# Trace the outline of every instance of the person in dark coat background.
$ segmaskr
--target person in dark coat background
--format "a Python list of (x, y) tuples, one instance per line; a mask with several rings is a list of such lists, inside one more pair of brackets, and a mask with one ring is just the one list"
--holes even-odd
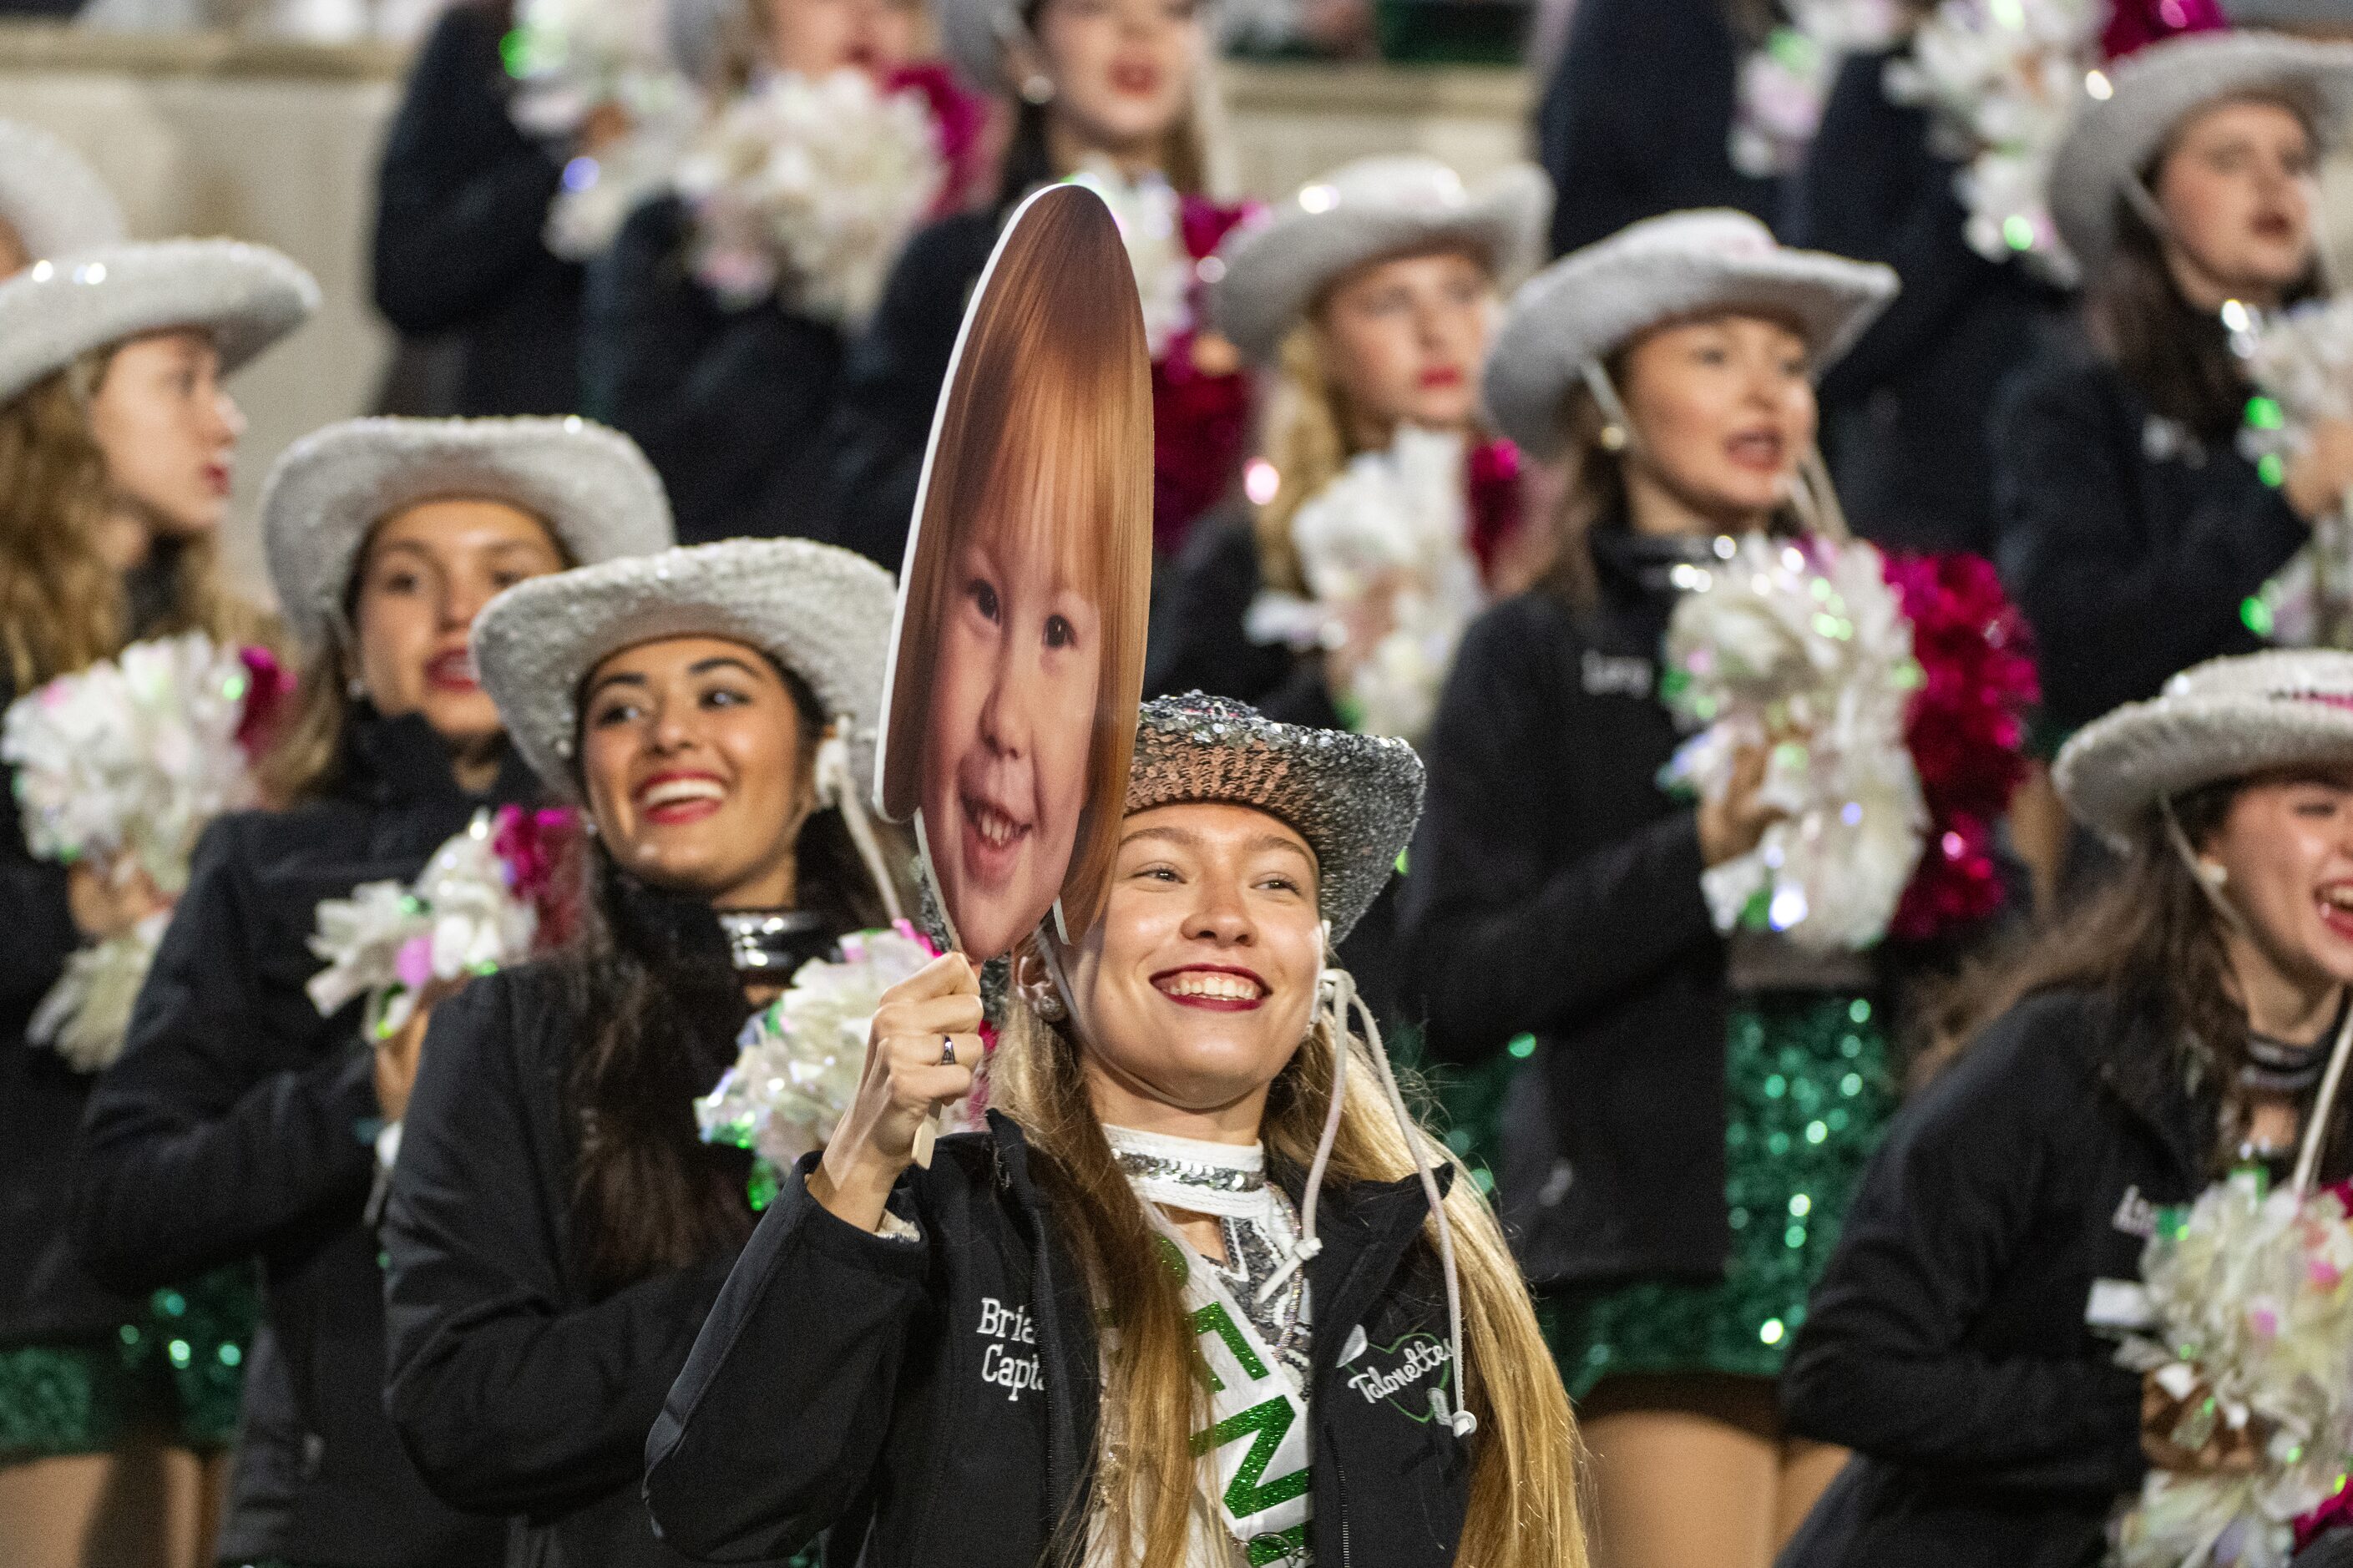
[(1965, 213), (1953, 187), (1957, 166), (1932, 148), (1929, 111), (1893, 101), (1884, 88), (1886, 67), (1901, 50), (1854, 56), (1844, 63), (1794, 192), (1788, 225), (1790, 243), (1886, 263), (1903, 279), (1897, 300), (1822, 380), (1824, 446), (1843, 506), (1856, 532), (1888, 549), (1936, 552), (1963, 551), (1991, 557), (1995, 551), (1991, 414), (1999, 392), (2068, 321), (2068, 297), (2021, 258), (1995, 262), (1973, 250), (1964, 234)]
[(206, 831), (136, 1008), (124, 1051), (90, 1096), (73, 1197), (74, 1235), (93, 1275), (120, 1289), (144, 1290), (227, 1260), (261, 1258), (265, 1310), (250, 1363), (221, 1558), (358, 1568), (468, 1568), (498, 1561), (503, 1531), (440, 1506), (402, 1457), (383, 1407), (384, 1318), (376, 1237), (367, 1215), (380, 1128), (402, 1114), (429, 1005), (382, 1042), (364, 1034), (358, 1000), (324, 1016), (306, 988), (324, 962), (311, 947), (319, 904), (372, 880), (412, 881), (429, 856), (485, 807), (530, 800), (539, 792), (471, 675), (464, 640), (476, 611), (498, 589), (526, 576), (668, 543), (668, 514), (650, 468), (622, 437), (568, 420), (427, 421), (364, 419), (331, 426), (290, 448), (264, 490), (264, 541), (280, 598), (307, 651), (302, 678), (264, 787), (286, 807), (226, 816)]
[(501, 47), (514, 26), (512, 0), (460, 0), (442, 15), (418, 54), (382, 154), (372, 255), (375, 307), (398, 331), (419, 337), (454, 335), (459, 363), (453, 405), (420, 412), (473, 416), (569, 414), (577, 411), (582, 268), (549, 251), (543, 234), (564, 175), (564, 153), (521, 131), (510, 114), (514, 88)]
[[(659, 471), (672, 500), (681, 541), (691, 544), (733, 536), (819, 536), (826, 531), (824, 426), (834, 406), (843, 363), (845, 322), (771, 292), (749, 303), (725, 301), (691, 268), (695, 219), (680, 196), (665, 193), (631, 212), (608, 250), (591, 264), (583, 363), (585, 406), (638, 439)], [(777, 72), (815, 80), (849, 68), (869, 73), (884, 88), (914, 46), (921, 12), (913, 0), (701, 0), (672, 14), (681, 67), (719, 104)], [(701, 31), (686, 25), (698, 5), (716, 14)]]
[(2176, 691), (2095, 721), (2061, 751), (2054, 774), (2071, 810), (2125, 854), (2125, 869), (2077, 918), (1980, 978), (1956, 1038), (1962, 1051), (1896, 1118), (1858, 1194), (1792, 1352), (1782, 1397), (1791, 1428), (1856, 1454), (1780, 1561), (1791, 1568), (2085, 1568), (2105, 1559), (2106, 1521), (2153, 1464), (2194, 1473), (2233, 1457), (2228, 1434), (2194, 1455), (2170, 1442), (2186, 1405), (2115, 1362), (2116, 1336), (2150, 1326), (2133, 1295), (2158, 1209), (2187, 1204), (2231, 1169), (2259, 1164), (2282, 1182), (2316, 1131), (2324, 1181), (2348, 1169), (2345, 1106), (2316, 1130), (2315, 1097), (2345, 1018), (2353, 934), (2316, 893), (2353, 872), (2353, 655), (2278, 651), (2200, 665)]
[(1162, 230), (1149, 276), (1138, 271), (1154, 363), (1155, 550), (1165, 558), (1179, 551), (1190, 524), (1232, 489), (1249, 436), (1249, 384), (1229, 344), (1198, 328), (1198, 268), (1246, 212), (1209, 195), (1214, 156), (1196, 111), (1211, 64), (1208, 31), (1193, 0), (1112, 0), (1106, 5), (1068, 0), (942, 0), (939, 19), (945, 48), (965, 78), (1000, 96), (1014, 120), (992, 208), (944, 218), (915, 235), (893, 272), (876, 312), (851, 349), (828, 435), (830, 539), (896, 571), (901, 565), (931, 424), (970, 294), (1012, 209), (1040, 184), (1082, 175), (1122, 215), (1124, 227)]
[(1739, 67), (1745, 54), (1762, 46), (1778, 17), (1770, 0), (1577, 0), (1563, 56), (1538, 108), (1539, 157), (1557, 193), (1552, 218), (1552, 250), (1556, 257), (1603, 238), (1636, 220), (1685, 208), (1731, 207), (1776, 223), (1783, 198), (1781, 178), (1736, 169), (1730, 147)]
[(2206, 33), (2156, 43), (2116, 69), (2111, 98), (2088, 103), (2055, 158), (2050, 203), (2061, 234), (2085, 268), (2090, 348), (2053, 353), (2021, 374), (1997, 408), (1995, 494), (2002, 577), (2034, 631), (2042, 676), (2044, 748), (2116, 704), (2153, 694), (2169, 676), (2208, 657), (2253, 650), (2277, 630), (2264, 589), (2310, 538), (2311, 521), (2338, 507), (2353, 479), (2353, 422), (2325, 421), (2271, 487), (2236, 445), (2251, 386), (2231, 345), (2226, 306), (2263, 310), (2311, 296), (2317, 285), (2314, 217), (2316, 160), (2353, 107), (2353, 61), (2331, 47), (2263, 35)]
[[(476, 640), (484, 678), (524, 752), (593, 819), (585, 929), (557, 954), (478, 982), (436, 1015), (385, 1207), (390, 1416), (422, 1475), (454, 1507), (519, 1517), (508, 1561), (550, 1568), (649, 1568), (685, 1561), (655, 1539), (639, 1491), (648, 1435), (753, 1224), (749, 1152), (697, 1138), (695, 1105), (736, 1059), (738, 1030), (810, 959), (836, 957), (835, 939), (898, 912), (845, 823), (869, 785), (849, 768), (851, 740), (876, 726), (894, 597), (890, 574), (854, 554), (807, 541), (734, 541), (572, 573), (523, 586), (484, 613)], [(704, 793), (665, 795), (685, 778)]]

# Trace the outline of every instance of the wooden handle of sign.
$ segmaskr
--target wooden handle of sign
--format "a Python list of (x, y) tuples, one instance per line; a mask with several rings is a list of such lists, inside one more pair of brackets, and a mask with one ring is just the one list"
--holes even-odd
[(927, 1170), (931, 1167), (937, 1134), (938, 1113), (936, 1110), (917, 1130), (912, 1150), (913, 1163)]

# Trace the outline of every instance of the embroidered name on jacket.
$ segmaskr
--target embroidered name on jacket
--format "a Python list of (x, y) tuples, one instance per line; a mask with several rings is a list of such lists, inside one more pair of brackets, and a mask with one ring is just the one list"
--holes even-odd
[(1388, 1398), (1395, 1406), (1418, 1421), (1426, 1422), (1431, 1417), (1426, 1395), (1418, 1400), (1409, 1396), (1434, 1371), (1439, 1375), (1435, 1387), (1447, 1387), (1450, 1353), (1445, 1342), (1429, 1334), (1415, 1334), (1377, 1353), (1390, 1361), (1388, 1365), (1369, 1364), (1350, 1374), (1345, 1383), (1370, 1405)]
[(1638, 656), (1609, 656), (1589, 648), (1582, 654), (1580, 672), (1583, 690), (1592, 696), (1622, 696), (1645, 700), (1652, 695), (1656, 683), (1655, 668), (1650, 659)]
[(1040, 1359), (1033, 1352), (1025, 1352), (1021, 1347), (1035, 1345), (1035, 1324), (1028, 1308), (1002, 1303), (993, 1297), (983, 1297), (976, 1332), (988, 1342), (981, 1357), (982, 1381), (1004, 1389), (1008, 1402), (1017, 1402), (1024, 1392), (1043, 1392), (1045, 1385)]

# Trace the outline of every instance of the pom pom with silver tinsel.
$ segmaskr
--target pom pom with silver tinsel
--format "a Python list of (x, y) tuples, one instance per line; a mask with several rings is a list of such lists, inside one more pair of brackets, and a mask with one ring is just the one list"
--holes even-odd
[[(249, 758), (266, 738), (270, 713), (283, 694), (283, 677), (268, 655), (190, 634), (132, 644), (118, 656), (47, 683), (11, 703), (0, 731), (0, 758), (16, 768), (15, 786), (27, 847), (37, 858), (72, 864), (87, 862), (118, 880), (143, 876), (166, 900), (185, 890), (196, 838), (213, 817), (257, 801)], [(27, 1038), (51, 1047), (79, 1070), (98, 1070), (118, 1056), (132, 1006), (167, 920), (161, 913), (74, 953), (32, 1016)]]
[(1883, 937), (1921, 854), (1927, 814), (1905, 737), (1906, 709), (1920, 681), (1908, 624), (1885, 581), (1879, 552), (1862, 542), (1788, 541), (1758, 534), (1718, 542), (1715, 558), (1677, 565), (1672, 578), (1684, 592), (1669, 620), (1665, 697), (1678, 717), (1703, 729), (1670, 762), (1662, 782), (1714, 801), (1728, 791), (1738, 754), (1753, 747), (1769, 748), (1761, 800), (1782, 812), (1754, 849), (1705, 871), (1702, 884), (1719, 930), (1769, 929), (1810, 952), (1862, 951)]
[(1903, 9), (1898, 0), (1787, 0), (1788, 24), (1775, 27), (1738, 67), (1734, 116), (1729, 133), (1729, 153), (1737, 171), (1755, 178), (1778, 177), (1797, 171), (1818, 131), (1830, 90), (1846, 56), (1886, 47), (1900, 33)]
[(827, 1142), (855, 1096), (864, 1065), (870, 1025), (886, 990), (920, 972), (938, 952), (905, 921), (889, 928), (858, 932), (841, 938), (839, 961), (814, 959), (801, 965), (782, 994), (749, 1020), (738, 1038), (738, 1058), (710, 1093), (695, 1100), (695, 1115), (703, 1141), (750, 1150), (778, 1172)]
[[(569, 153), (543, 234), (550, 251), (567, 259), (584, 260), (605, 250), (634, 208), (664, 188), (701, 116), (701, 100), (693, 86), (672, 64), (665, 32), (666, 7), (658, 0), (521, 0), (516, 28), (501, 48), (516, 85), (509, 112), (519, 129)], [(600, 113), (617, 116), (622, 130), (591, 152), (575, 150), (584, 129)]]
[(306, 991), (322, 1015), (332, 1015), (356, 997), (367, 996), (362, 1033), (371, 1042), (389, 1039), (409, 1022), (421, 996), (433, 985), (486, 973), (529, 957), (543, 926), (541, 900), (533, 879), (551, 858), (518, 847), (539, 837), (515, 831), (522, 810), (510, 805), (498, 814), (478, 810), (468, 827), (438, 848), (412, 884), (385, 880), (359, 884), (347, 898), (324, 900), (318, 907), (310, 950), (328, 964), (308, 981)]
[(2101, 63), (2101, 35), (2110, 16), (2106, 0), (1943, 0), (1915, 31), (1909, 50), (1886, 67), (1885, 86), (1892, 101), (1923, 107), (1930, 113), (1932, 143), (1936, 153), (1959, 163), (1954, 186), (1967, 214), (1964, 234), (1972, 249), (1990, 260), (2022, 259), (2053, 282), (2072, 286), (2079, 268), (2060, 237), (2044, 197), (2051, 162), (2083, 96), (2085, 76)]
[(2189, 1453), (2204, 1448), (2221, 1424), (2253, 1429), (2261, 1455), (2252, 1474), (2152, 1471), (2116, 1529), (2116, 1563), (2133, 1568), (2284, 1568), (2296, 1546), (2295, 1521), (2336, 1493), (2353, 1458), (2353, 1237), (2341, 1186), (2300, 1198), (2291, 1187), (2268, 1192), (2260, 1171), (2238, 1173), (2210, 1188), (2187, 1210), (2163, 1211), (2144, 1255), (2141, 1272), (2155, 1329), (2126, 1341), (2117, 1358), (2124, 1366), (2150, 1374), (2179, 1401), (2202, 1386), (2212, 1397), (2192, 1400), (2168, 1441)]
[[(2289, 466), (2310, 444), (2313, 427), (2323, 421), (2353, 419), (2353, 295), (2302, 304), (2267, 318), (2234, 301), (2223, 309), (2223, 323), (2257, 391), (2247, 405), (2240, 446), (2267, 485), (2282, 485)], [(2353, 647), (2353, 494), (2313, 524), (2313, 537), (2260, 592), (2247, 608), (2251, 629), (2284, 646)]]
[(675, 184), (696, 222), (690, 263), (696, 277), (731, 310), (773, 296), (810, 317), (855, 323), (870, 315), (904, 242), (933, 208), (949, 177), (926, 98), (914, 89), (887, 93), (862, 71), (845, 68), (819, 79), (784, 72), (723, 107), (679, 163)]
[(1468, 544), (1464, 437), (1404, 426), (1388, 450), (1361, 454), (1293, 516), (1291, 532), (1309, 595), (1263, 592), (1247, 612), (1246, 631), (1258, 643), (1285, 643), (1301, 651), (1345, 642), (1353, 624), (1385, 619), (1388, 627), (1355, 667), (1347, 690), (1335, 694), (1359, 731), (1418, 741), (1426, 731), (1462, 632), (1488, 602), (1476, 561)]

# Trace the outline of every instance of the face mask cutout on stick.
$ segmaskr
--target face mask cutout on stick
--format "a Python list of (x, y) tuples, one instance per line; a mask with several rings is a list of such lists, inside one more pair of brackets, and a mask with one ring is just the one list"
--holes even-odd
[(1008, 952), (1052, 913), (1064, 930), (1083, 931), (1099, 910), (1117, 842), (1141, 688), (1149, 590), (1152, 447), (1150, 363), (1134, 278), (1113, 216), (1099, 196), (1079, 186), (1051, 186), (1025, 200), (1008, 223), (967, 310), (931, 436), (901, 577), (885, 700), (876, 806), (891, 820), (911, 819), (950, 943), (978, 964)]

